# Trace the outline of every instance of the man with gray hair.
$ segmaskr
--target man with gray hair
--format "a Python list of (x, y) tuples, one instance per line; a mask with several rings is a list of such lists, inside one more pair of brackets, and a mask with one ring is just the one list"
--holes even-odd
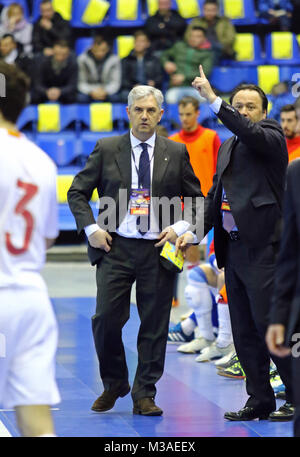
[[(88, 238), (88, 253), (92, 265), (97, 265), (97, 303), (96, 312), (92, 319), (93, 334), (100, 367), (100, 374), (105, 392), (93, 403), (92, 410), (102, 412), (112, 409), (117, 399), (129, 393), (128, 372), (122, 338), (122, 329), (129, 317), (131, 291), (132, 285), (136, 280), (136, 301), (141, 322), (137, 338), (138, 364), (131, 392), (133, 403), (133, 413), (151, 416), (161, 415), (163, 411), (155, 404), (156, 384), (163, 372), (175, 273), (172, 269), (167, 268), (160, 255), (162, 248), (167, 241), (175, 244), (176, 238), (189, 228), (190, 223), (182, 218), (182, 210), (172, 212), (167, 225), (164, 208), (160, 213), (154, 203), (158, 198), (167, 203), (176, 199), (186, 198), (185, 210), (190, 208), (190, 215), (195, 217), (198, 199), (203, 197), (199, 182), (192, 169), (186, 147), (156, 134), (156, 128), (163, 114), (163, 94), (151, 86), (135, 86), (129, 94), (127, 112), (131, 127), (131, 131), (123, 135), (100, 139), (82, 171), (77, 174), (68, 193), (69, 204), (76, 221), (79, 234), (84, 230)], [(89, 202), (95, 187), (98, 192), (100, 203), (99, 215), (96, 224)]]

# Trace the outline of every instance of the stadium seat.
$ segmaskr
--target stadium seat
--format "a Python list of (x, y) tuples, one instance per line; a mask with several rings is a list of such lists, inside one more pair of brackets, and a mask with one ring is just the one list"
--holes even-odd
[(234, 68), (220, 66), (222, 67), (215, 67), (212, 72), (210, 79), (212, 86), (222, 93), (228, 93), (232, 91), (235, 87), (242, 83), (252, 83), (257, 84), (257, 70), (254, 66), (232, 67)]
[(139, 0), (111, 0), (110, 2), (111, 4), (109, 12), (108, 21), (108, 25), (112, 27), (142, 27), (145, 22), (145, 16), (142, 9), (142, 2)]
[(88, 28), (93, 27), (104, 27), (108, 25), (109, 12), (110, 6), (110, 2), (106, 0), (73, 0), (72, 13), (71, 23), (72, 27)]
[(231, 19), (232, 23), (237, 26), (242, 25), (250, 25), (257, 24), (259, 21), (256, 15), (255, 6), (254, 0), (220, 0), (220, 10), (221, 14)]
[(78, 118), (81, 122), (83, 124), (83, 128), (90, 130), (92, 132), (112, 132), (116, 130), (122, 132), (128, 128), (128, 123), (129, 123), (126, 111), (126, 104), (108, 103), (92, 103), (87, 105), (80, 105), (80, 109), (78, 114)]
[(113, 44), (113, 53), (117, 55), (121, 59), (127, 57), (134, 47), (134, 36), (132, 35), (119, 35), (114, 39)]
[(91, 37), (80, 37), (82, 38), (78, 38), (75, 43), (75, 52), (77, 56), (78, 56), (87, 50), (93, 43), (93, 38)]
[[(171, 0), (171, 8), (177, 10), (182, 17), (188, 21), (193, 18), (202, 15), (203, 10), (203, 6), (204, 0)], [(157, 12), (158, 8), (158, 0), (147, 0), (146, 4), (147, 14), (148, 16), (152, 16)]]
[(28, 130), (34, 132), (36, 131), (37, 121), (38, 116), (37, 111), (37, 106), (35, 105), (29, 105), (24, 108), (19, 117), (17, 121), (17, 126), (19, 130)]
[(25, 18), (28, 19), (30, 18), (30, 14), (27, 1), (25, 0), (17, 0), (19, 1), (13, 0), (1, 0), (0, 3), (1, 6), (5, 7), (9, 6), (13, 3), (18, 3), (23, 9)]
[(280, 71), (279, 66), (273, 65), (265, 65), (261, 66), (257, 66), (257, 83), (260, 88), (267, 94), (270, 94), (274, 85), (280, 82)]
[(42, 149), (51, 157), (58, 167), (70, 165), (77, 158), (79, 154), (77, 140), (75, 133), (71, 132), (61, 132), (59, 133), (37, 133), (35, 140), (36, 144)]
[(236, 54), (236, 60), (228, 60), (227, 65), (232, 66), (247, 66), (254, 65), (252, 66), (262, 65), (265, 63), (265, 59), (262, 55), (261, 43), (259, 38), (257, 35), (250, 33), (237, 33), (236, 36), (234, 47)]
[[(55, 11), (60, 13), (62, 17), (66, 20), (70, 21), (72, 16), (72, 3), (76, 1), (77, 2), (79, 1), (77, 0), (52, 0), (52, 4)], [(32, 22), (34, 22), (39, 18), (40, 14), (40, 6), (41, 0), (33, 0), (32, 13)]]
[(299, 45), (297, 40), (296, 35), (290, 32), (272, 32), (266, 36), (265, 41), (266, 59), (266, 63), (272, 65), (299, 65), (300, 61), (300, 56)]
[(65, 130), (72, 127), (74, 131), (78, 131), (79, 127), (79, 113), (81, 106), (76, 104), (64, 105), (57, 103), (47, 103), (43, 104), (37, 105), (37, 131), (41, 133), (57, 132)]

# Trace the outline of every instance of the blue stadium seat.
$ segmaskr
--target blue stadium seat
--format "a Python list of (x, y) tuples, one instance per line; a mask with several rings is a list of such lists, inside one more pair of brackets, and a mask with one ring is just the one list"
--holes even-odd
[(93, 42), (93, 38), (91, 37), (80, 37), (82, 38), (78, 38), (75, 43), (75, 52), (77, 56), (78, 56), (84, 52), (91, 46)]
[(112, 27), (142, 27), (145, 22), (145, 17), (143, 13), (142, 4), (141, 0), (111, 0), (111, 6), (109, 12), (108, 25)]
[(78, 148), (77, 139), (75, 133), (71, 132), (62, 132), (58, 133), (37, 133), (35, 140), (36, 144), (42, 149), (51, 157), (58, 167), (62, 166), (66, 166), (70, 164), (77, 158), (79, 153)]
[(1, 0), (0, 3), (3, 7), (5, 7), (9, 6), (13, 3), (17, 3), (22, 6), (24, 12), (24, 16), (27, 20), (28, 19), (30, 18), (30, 14), (27, 2), (26, 0)]
[(37, 106), (35, 105), (29, 105), (24, 108), (19, 117), (17, 122), (17, 126), (19, 130), (25, 129), (26, 131), (29, 130), (33, 132), (35, 132), (36, 128), (38, 113), (37, 115)]
[(236, 60), (224, 60), (221, 65), (234, 67), (235, 66), (241, 67), (242, 66), (247, 66), (254, 65), (252, 66), (263, 65), (265, 62), (265, 58), (262, 53), (262, 48), (261, 44), (260, 39), (257, 35), (250, 33), (238, 33), (237, 32), (234, 47), (236, 54)]
[[(73, 0), (72, 13), (72, 17), (70, 23), (73, 27), (88, 28), (94, 27), (96, 28), (108, 26), (110, 6), (107, 11), (106, 8), (102, 11), (102, 8), (109, 3), (107, 0), (104, 1), (102, 6), (96, 2), (94, 6), (90, 0)], [(91, 8), (90, 13), (88, 9), (89, 6)], [(88, 16), (86, 14), (89, 12)], [(97, 10), (94, 9), (97, 8)]]
[(80, 105), (75, 104), (71, 104), (69, 105), (60, 105), (60, 126), (62, 131), (67, 129), (71, 127), (75, 130), (73, 131), (78, 131), (79, 129), (80, 124), (79, 119)]
[(227, 129), (224, 125), (220, 124), (218, 124), (214, 129), (217, 133), (219, 136), (222, 143), (233, 135), (231, 131)]
[[(121, 133), (125, 131), (128, 127), (129, 122), (126, 110), (126, 105), (124, 104), (113, 103), (111, 106), (112, 108), (112, 120), (113, 124), (112, 127), (111, 132), (117, 130)], [(91, 130), (91, 105), (87, 104), (83, 104), (79, 106), (78, 115), (78, 119), (83, 125), (83, 129)], [(98, 132), (95, 133), (98, 134)], [(93, 133), (95, 132), (90, 132)]]
[(299, 47), (296, 35), (290, 32), (272, 32), (266, 36), (265, 41), (266, 59), (266, 63), (272, 65), (300, 65), (300, 54)]
[(215, 67), (212, 72), (210, 79), (211, 85), (222, 93), (228, 93), (232, 91), (236, 86), (242, 83), (252, 83), (257, 84), (257, 71), (254, 66), (237, 68), (237, 67), (229, 68), (231, 67), (220, 67)]
[(121, 134), (120, 133), (119, 131), (113, 131), (108, 133), (100, 132), (92, 132), (86, 131), (88, 132), (82, 132), (80, 136), (79, 145), (78, 149), (80, 153), (79, 155), (82, 157), (88, 157), (91, 153), (95, 147), (96, 144), (98, 140), (105, 137), (109, 137), (117, 135)]
[(220, 0), (220, 11), (221, 15), (224, 15), (231, 19), (232, 23), (237, 26), (242, 25), (251, 25), (259, 23), (259, 20), (256, 14), (255, 5), (254, 0)]

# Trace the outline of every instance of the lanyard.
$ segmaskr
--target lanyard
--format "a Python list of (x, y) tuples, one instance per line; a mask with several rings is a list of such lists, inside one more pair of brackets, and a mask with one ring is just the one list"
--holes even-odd
[(136, 162), (135, 155), (132, 148), (131, 150), (132, 156), (134, 163), (135, 168), (137, 173), (138, 179), (138, 184), (141, 189), (143, 187), (140, 185), (140, 181), (142, 181), (142, 179), (150, 167), (152, 160), (154, 156), (154, 154), (152, 154), (152, 156), (150, 160), (149, 159), (149, 164), (147, 168), (142, 176), (139, 176), (139, 169), (137, 167)]

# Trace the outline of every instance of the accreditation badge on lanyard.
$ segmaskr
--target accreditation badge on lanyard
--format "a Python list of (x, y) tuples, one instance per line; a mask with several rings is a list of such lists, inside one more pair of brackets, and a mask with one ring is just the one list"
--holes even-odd
[(223, 192), (223, 197), (221, 207), (221, 211), (230, 212), (231, 210), (230, 205), (226, 196), (225, 192)]
[(138, 215), (136, 216), (144, 215), (148, 216), (149, 215), (150, 207), (150, 190), (148, 189), (133, 189), (131, 190), (130, 199), (130, 214), (133, 215)]
[[(135, 189), (131, 189), (130, 199), (129, 203), (130, 213), (132, 215), (141, 216), (149, 216), (150, 212), (150, 204), (151, 196), (150, 189), (142, 187)], [(144, 176), (141, 177), (138, 169), (136, 165), (135, 157), (132, 150), (132, 154), (136, 171), (140, 182)], [(150, 161), (149, 166), (150, 168)]]

